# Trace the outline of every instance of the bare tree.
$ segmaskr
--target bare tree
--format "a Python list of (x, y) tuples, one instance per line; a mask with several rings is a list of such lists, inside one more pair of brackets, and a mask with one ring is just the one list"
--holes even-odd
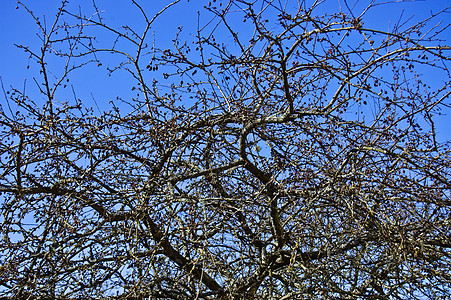
[[(451, 296), (450, 141), (436, 134), (436, 117), (449, 110), (450, 81), (449, 65), (451, 49), (441, 35), (449, 29), (441, 11), (414, 25), (400, 18), (398, 23), (376, 27), (365, 26), (367, 18), (378, 5), (373, 1), (363, 10), (345, 1), (341, 11), (327, 12), (329, 3), (296, 1), (212, 1), (199, 12), (198, 31), (186, 33), (181, 27), (170, 47), (160, 46), (154, 36), (157, 20), (171, 17), (171, 9), (195, 4), (177, 0), (153, 15), (141, 4), (132, 0), (144, 28), (117, 27), (107, 22), (100, 8), (93, 4), (93, 15), (71, 10), (64, 0), (52, 24), (22, 5), (35, 20), (42, 43), (40, 48), (21, 46), (40, 69), (34, 78), (39, 94), (5, 87), (0, 114), (0, 190), (1, 194), (0, 295), (27, 298), (67, 298), (86, 297), (190, 299), (358, 299), (437, 299)], [(129, 98), (105, 99), (97, 106), (89, 99), (70, 98), (79, 88), (69, 80), (92, 66), (128, 77), (135, 95)]]

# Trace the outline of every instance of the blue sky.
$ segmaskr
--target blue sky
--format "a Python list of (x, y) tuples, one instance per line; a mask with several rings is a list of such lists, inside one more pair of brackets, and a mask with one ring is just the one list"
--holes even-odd
[[(13, 86), (21, 90), (26, 79), (26, 88), (28, 96), (39, 97), (32, 78), (38, 74), (38, 67), (35, 62), (29, 60), (28, 55), (13, 45), (18, 44), (30, 45), (35, 51), (41, 47), (35, 22), (22, 6), (18, 6), (14, 0), (2, 0), (0, 4), (0, 76), (6, 90)], [(70, 78), (76, 92), (76, 97), (81, 99), (87, 104), (92, 105), (92, 99), (96, 100), (97, 104), (101, 106), (117, 96), (126, 97), (132, 96), (132, 82), (127, 74), (117, 73), (109, 78), (105, 70), (91, 65), (76, 73)], [(418, 1), (376, 6), (369, 12), (364, 20), (366, 26), (386, 30), (390, 28), (400, 19), (406, 21), (408, 25), (414, 25), (418, 20), (422, 19), (451, 5), (451, 1), (433, 0)], [(208, 2), (197, 0), (183, 0), (175, 6), (171, 8), (155, 22), (151, 32), (155, 37), (157, 48), (170, 47), (178, 27), (183, 25), (183, 34), (195, 36), (197, 24), (197, 11)], [(97, 4), (106, 23), (111, 24), (117, 28), (123, 25), (127, 25), (140, 31), (144, 28), (144, 22), (137, 8), (132, 6), (130, 1), (114, 1), (98, 0)], [(29, 1), (23, 1), (39, 18), (46, 14), (46, 23), (51, 24), (61, 2), (56, 0), (42, 1)], [(347, 12), (346, 3), (342, 0), (326, 0), (318, 9), (319, 14), (322, 10), (335, 11), (342, 10)], [(79, 0), (69, 2), (69, 10), (76, 11), (80, 9), (87, 15), (92, 15), (91, 0)], [(165, 6), (170, 1), (141, 1), (143, 9), (151, 16)], [(451, 113), (437, 122), (439, 135), (444, 139), (450, 139), (447, 128), (451, 125)], [(370, 1), (358, 1), (354, 8), (349, 0), (347, 5), (354, 10), (354, 16), (358, 16)], [(59, 94), (63, 98), (74, 98), (73, 94), (68, 86), (67, 93)], [(443, 35), (447, 41), (451, 41), (451, 29), (447, 28)], [(441, 78), (432, 78), (433, 74), (424, 74), (424, 79), (436, 81)], [(50, 71), (58, 72), (59, 64), (50, 65)], [(231, 37), (225, 33), (221, 38), (231, 43)], [(445, 23), (449, 23), (447, 13), (440, 19)], [(238, 25), (241, 31), (246, 29), (247, 23), (242, 23)], [(287, 1), (287, 7), (296, 5), (297, 1)], [(154, 72), (154, 76), (161, 76), (161, 72)], [(0, 102), (6, 101), (2, 95)], [(98, 36), (106, 40), (107, 36)], [(306, 1), (307, 5), (314, 1)], [(204, 19), (200, 23), (208, 21)], [(60, 99), (64, 101), (70, 99)]]
[[(27, 91), (33, 90), (32, 77), (37, 75), (38, 67), (36, 63), (29, 59), (27, 54), (21, 49), (17, 48), (14, 44), (30, 45), (32, 49), (39, 50), (41, 42), (37, 34), (38, 28), (35, 22), (22, 6), (18, 6), (14, 0), (0, 1), (0, 10), (2, 15), (0, 19), (0, 75), (5, 87), (13, 86), (21, 90), (26, 78)], [(92, 66), (87, 66), (80, 72), (75, 72), (71, 78), (78, 97), (88, 102), (93, 96), (100, 101), (104, 99), (110, 99), (127, 92), (131, 90), (131, 84), (127, 77), (123, 77), (116, 74), (109, 78), (106, 71)], [(99, 8), (102, 12), (101, 16), (109, 23), (118, 28), (123, 25), (127, 25), (140, 31), (144, 28), (144, 23), (138, 10), (130, 5), (131, 1), (98, 1)], [(60, 5), (60, 1), (24, 1), (29, 8), (39, 17), (46, 15), (47, 24), (51, 25)], [(167, 44), (169, 30), (174, 32), (174, 24), (167, 24), (169, 20), (181, 18), (183, 14), (180, 10), (172, 9), (171, 14), (171, 19), (165, 18), (159, 19), (165, 23), (160, 23), (155, 31), (156, 38), (166, 40)], [(78, 5), (82, 8), (83, 13), (89, 16), (94, 13), (91, 7), (92, 1), (86, 0), (69, 2), (68, 10), (78, 11)], [(150, 1), (142, 7), (151, 15), (161, 9), (163, 6), (149, 5)], [(50, 70), (57, 72), (61, 65), (55, 64), (50, 66)], [(106, 36), (100, 37), (106, 40)]]
[[(37, 27), (34, 21), (22, 6), (16, 9), (16, 0), (0, 0), (0, 76), (6, 91), (12, 86), (21, 90), (26, 79), (27, 94), (36, 101), (44, 97), (37, 92), (32, 76), (39, 76), (39, 69), (35, 62), (29, 59), (27, 54), (23, 50), (16, 48), (14, 44), (30, 45), (33, 49), (37, 50), (41, 47), (39, 38), (36, 34)], [(133, 95), (132, 89), (133, 83), (130, 77), (122, 71), (109, 76), (104, 68), (97, 68), (94, 64), (74, 73), (70, 83), (74, 86), (78, 98), (87, 106), (94, 105), (94, 98), (100, 110), (105, 109), (107, 102), (119, 95), (125, 98)], [(377, 6), (368, 14), (369, 18), (365, 19), (365, 25), (369, 27), (376, 27), (382, 30), (389, 30), (400, 18), (412, 26), (419, 20), (428, 16), (433, 12), (438, 12), (451, 4), (450, 0), (427, 0), (414, 2), (398, 3), (388, 6)], [(183, 25), (185, 35), (195, 35), (197, 24), (197, 10), (201, 9), (204, 1), (196, 0), (184, 0), (178, 5), (168, 10), (166, 15), (156, 21), (151, 31), (159, 48), (169, 47), (177, 31), (177, 27)], [(96, 2), (102, 11), (101, 15), (108, 23), (118, 28), (124, 24), (142, 31), (144, 24), (138, 10), (130, 5), (132, 1), (124, 0), (119, 1), (107, 0), (100, 0)], [(46, 19), (47, 23), (51, 24), (61, 1), (49, 0), (29, 0), (24, 1), (37, 16), (47, 15)], [(448, 115), (441, 118), (437, 125), (438, 136), (443, 140), (451, 140), (451, 109), (447, 110)], [(343, 0), (326, 0), (326, 3), (319, 7), (318, 11), (324, 10), (335, 11), (341, 8), (346, 11)], [(151, 15), (160, 10), (167, 1), (141, 1), (145, 10)], [(79, 0), (71, 2), (71, 9), (76, 11), (79, 4), (87, 16), (94, 12), (88, 8), (93, 0)], [(61, 93), (59, 101), (71, 100), (73, 96), (70, 86)], [(360, 1), (354, 10), (357, 17), (364, 7), (370, 1)], [(435, 73), (426, 73), (423, 78), (427, 80), (440, 82), (445, 79), (434, 77)], [(451, 44), (451, 31), (448, 27), (442, 36), (447, 40), (446, 44)], [(54, 61), (49, 67), (51, 71), (58, 72), (59, 67), (58, 62)], [(228, 44), (233, 46), (230, 35), (226, 32), (222, 37)], [(450, 13), (443, 15), (442, 22), (449, 23)], [(248, 29), (247, 24), (239, 23), (238, 27), (243, 31)], [(0, 104), (4, 103), (5, 99), (1, 93), (0, 98)], [(154, 76), (162, 77), (160, 72), (153, 72)], [(108, 36), (99, 36), (99, 39), (108, 40)], [(293, 0), (290, 4), (298, 2)], [(451, 99), (446, 102), (451, 104)]]

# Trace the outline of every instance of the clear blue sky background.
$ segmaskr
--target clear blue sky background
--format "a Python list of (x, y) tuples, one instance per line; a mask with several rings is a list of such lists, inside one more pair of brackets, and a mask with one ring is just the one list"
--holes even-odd
[[(34, 21), (21, 5), (17, 10), (15, 0), (0, 0), (0, 75), (4, 86), (7, 90), (11, 85), (21, 90), (26, 78), (27, 94), (32, 97), (42, 98), (36, 91), (32, 78), (38, 74), (38, 68), (36, 64), (28, 59), (28, 55), (13, 45), (18, 44), (30, 45), (33, 49), (39, 49), (40, 45), (39, 39), (36, 35), (37, 27)], [(121, 72), (108, 78), (105, 70), (90, 66), (75, 74), (71, 81), (79, 98), (89, 105), (93, 96), (100, 105), (118, 96), (127, 97), (132, 96), (131, 88), (132, 84), (130, 77)], [(365, 26), (387, 29), (400, 19), (400, 15), (406, 21), (411, 17), (408, 24), (412, 25), (428, 16), (433, 12), (437, 12), (451, 5), (451, 0), (425, 0), (413, 2), (397, 3), (388, 6), (382, 5), (371, 10), (365, 22)], [(197, 11), (209, 1), (192, 0), (188, 2), (184, 0), (171, 9), (154, 24), (155, 39), (158, 47), (163, 48), (170, 45), (179, 25), (183, 25), (185, 34), (194, 36), (197, 25)], [(143, 29), (144, 23), (138, 10), (127, 0), (116, 1), (108, 0), (98, 0), (97, 4), (102, 11), (102, 16), (106, 22), (116, 27), (127, 25), (133, 28)], [(46, 21), (50, 24), (53, 20), (61, 1), (52, 0), (24, 1), (37, 16), (46, 15)], [(448, 116), (443, 117), (438, 123), (438, 131), (441, 139), (451, 139), (451, 111), (448, 111)], [(150, 17), (170, 1), (141, 1), (144, 8)], [(79, 5), (88, 16), (92, 13), (91, 0), (70, 1), (69, 10), (76, 11)], [(326, 9), (330, 11), (337, 11), (341, 8), (346, 11), (345, 1), (341, 0), (328, 0), (318, 9)], [(370, 1), (359, 1), (354, 9), (356, 17)], [(442, 36), (447, 40), (446, 44), (451, 44), (451, 31), (449, 27)], [(442, 16), (442, 21), (449, 24), (451, 19), (451, 13)], [(433, 78), (434, 74), (424, 74), (426, 80), (440, 80), (440, 78)], [(72, 92), (69, 88), (66, 94), (60, 94), (61, 97), (73, 98)], [(246, 24), (240, 23), (238, 28), (246, 31)], [(289, 0), (287, 6), (296, 5), (297, 1)], [(52, 65), (51, 70), (58, 71), (58, 65)], [(230, 37), (225, 34), (223, 38), (231, 43)], [(6, 101), (2, 94), (0, 102)], [(355, 1), (348, 0), (349, 5)], [(30, 69), (26, 68), (30, 63)]]
[[(33, 81), (33, 76), (39, 77), (39, 69), (35, 62), (28, 59), (28, 54), (18, 48), (14, 44), (28, 45), (36, 51), (42, 46), (37, 34), (38, 28), (35, 22), (22, 6), (16, 9), (16, 0), (0, 0), (0, 76), (5, 89), (9, 90), (11, 86), (21, 90), (26, 82), (27, 90), (26, 94), (35, 101), (38, 102), (45, 98), (39, 94)], [(73, 74), (70, 84), (74, 86), (77, 96), (87, 106), (93, 106), (92, 97), (96, 100), (102, 111), (107, 105), (108, 101), (117, 97), (130, 98), (135, 95), (131, 89), (133, 85), (132, 78), (123, 72), (108, 77), (105, 69), (90, 65)], [(366, 26), (387, 30), (399, 20), (400, 16), (411, 25), (427, 17), (433, 12), (437, 12), (451, 5), (451, 0), (426, 0), (414, 2), (396, 3), (388, 6), (383, 5), (373, 8), (364, 21)], [(193, 0), (183, 0), (178, 5), (170, 9), (154, 24), (155, 40), (159, 48), (169, 47), (177, 31), (177, 27), (183, 25), (185, 35), (195, 35), (197, 26), (197, 11), (209, 1)], [(140, 32), (145, 27), (142, 17), (137, 9), (131, 5), (131, 0), (98, 0), (97, 3), (106, 22), (117, 28), (125, 24)], [(23, 0), (37, 16), (42, 17), (45, 13), (47, 23), (51, 24), (61, 2), (56, 0)], [(451, 109), (448, 109), (436, 125), (440, 140), (451, 140)], [(142, 0), (143, 7), (150, 17), (170, 1), (160, 0)], [(324, 4), (320, 6), (318, 12), (326, 9), (330, 12), (338, 12), (340, 7), (346, 12), (344, 0), (325, 0)], [(70, 2), (69, 10), (76, 11), (79, 4), (87, 16), (93, 13), (91, 6), (93, 0), (79, 0)], [(57, 101), (73, 100), (73, 92), (69, 88), (60, 94)], [(371, 0), (360, 0), (355, 10), (356, 17)], [(451, 27), (441, 35), (446, 40), (446, 44), (451, 45)], [(445, 80), (435, 77), (433, 73), (425, 74), (423, 79), (438, 82)], [(228, 45), (233, 46), (231, 35), (225, 32), (221, 38)], [(242, 23), (238, 20), (237, 28), (243, 31), (248, 30), (249, 23)], [(451, 13), (442, 15), (442, 22), (449, 24), (451, 20)], [(58, 64), (53, 64), (48, 67), (57, 73), (59, 68)], [(2, 91), (0, 91), (0, 103), (3, 107), (5, 99)], [(295, 0), (287, 0), (293, 6), (299, 1)], [(160, 72), (153, 72), (154, 76), (162, 77)], [(109, 38), (104, 36), (99, 36), (100, 40)], [(446, 101), (451, 105), (451, 98)], [(207, 22), (208, 18), (200, 21)], [(355, 0), (348, 0), (349, 4)]]

